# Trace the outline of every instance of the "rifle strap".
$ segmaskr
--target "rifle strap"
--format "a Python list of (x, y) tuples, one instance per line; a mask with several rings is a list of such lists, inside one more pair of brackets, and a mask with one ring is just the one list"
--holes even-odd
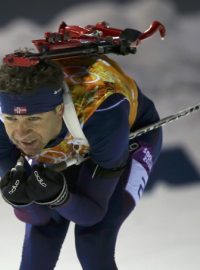
[(74, 106), (70, 92), (68, 85), (64, 82), (64, 92), (63, 96), (64, 106), (64, 111), (63, 118), (67, 128), (69, 132), (73, 137), (73, 144), (84, 145), (89, 146), (88, 140), (87, 139), (84, 134), (80, 123)]

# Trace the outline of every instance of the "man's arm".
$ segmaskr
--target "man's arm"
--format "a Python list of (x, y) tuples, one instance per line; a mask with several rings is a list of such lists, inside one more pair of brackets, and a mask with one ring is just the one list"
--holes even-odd
[(86, 161), (82, 166), (79, 174), (78, 191), (77, 193), (70, 193), (69, 200), (64, 204), (54, 209), (67, 219), (71, 220), (80, 225), (92, 225), (100, 221), (104, 216), (107, 210), (108, 204), (128, 159), (129, 127), (128, 117), (129, 115), (129, 103), (122, 95), (118, 94), (108, 98), (97, 111), (93, 114), (84, 127), (84, 132), (90, 144), (90, 154), (93, 161)]
[[(6, 132), (5, 127), (2, 121), (0, 119), (0, 177), (4, 176), (7, 171), (8, 171), (15, 166), (17, 161), (21, 154), (21, 152), (10, 140)], [(24, 166), (24, 167), (26, 171), (28, 174), (31, 172), (31, 168), (27, 161), (25, 159)]]
[(16, 148), (14, 144), (12, 144), (7, 135), (3, 122), (0, 119), (0, 175), (1, 177), (9, 170), (13, 167), (15, 166), (16, 162), (20, 155), (20, 151)]
[[(16, 165), (17, 160), (19, 157), (21, 153), (15, 146), (16, 145), (12, 144), (7, 135), (6, 132), (4, 125), (0, 119), (0, 176), (3, 177), (6, 173), (7, 172)], [(50, 220), (51, 216), (51, 211), (47, 208), (45, 208), (39, 205), (33, 204), (23, 207), (24, 208), (18, 207), (14, 207), (14, 211), (17, 218), (24, 222), (33, 224), (38, 225), (47, 223)], [(30, 165), (29, 167), (28, 162), (26, 162), (26, 167), (27, 171), (30, 170)]]

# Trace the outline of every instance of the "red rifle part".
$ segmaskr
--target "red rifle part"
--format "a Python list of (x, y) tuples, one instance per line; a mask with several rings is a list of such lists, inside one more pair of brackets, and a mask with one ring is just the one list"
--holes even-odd
[(161, 39), (165, 39), (164, 38), (166, 34), (166, 29), (164, 25), (158, 21), (153, 21), (153, 22), (148, 29), (144, 32), (143, 32), (139, 38), (139, 40), (142, 40), (147, 38), (151, 36), (156, 32), (159, 31), (161, 38)]
[(146, 31), (142, 33), (140, 31), (133, 29), (127, 29), (123, 30), (111, 27), (105, 22), (100, 22), (95, 25), (89, 25), (82, 27), (75, 25), (68, 26), (64, 21), (59, 26), (58, 32), (46, 32), (43, 39), (33, 40), (32, 42), (36, 47), (39, 52), (38, 53), (22, 52), (16, 52), (6, 55), (3, 60), (8, 66), (20, 66), (29, 67), (38, 64), (41, 59), (54, 59), (78, 56), (84, 55), (112, 53), (125, 55), (129, 53), (136, 53), (136, 48), (141, 41), (153, 35), (157, 31), (159, 31), (161, 38), (164, 38), (166, 31), (164, 25), (158, 21), (154, 21)]

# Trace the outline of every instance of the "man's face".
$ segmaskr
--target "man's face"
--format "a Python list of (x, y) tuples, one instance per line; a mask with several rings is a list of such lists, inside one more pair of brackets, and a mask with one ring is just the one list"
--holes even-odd
[(56, 137), (59, 133), (61, 129), (62, 125), (62, 114), (61, 110), (57, 107), (55, 111), (51, 111), (49, 112), (31, 115), (13, 115), (3, 114), (4, 124), (8, 135), (12, 142), (21, 150), (26, 154), (32, 156), (40, 153), (40, 152), (47, 144), (49, 142)]

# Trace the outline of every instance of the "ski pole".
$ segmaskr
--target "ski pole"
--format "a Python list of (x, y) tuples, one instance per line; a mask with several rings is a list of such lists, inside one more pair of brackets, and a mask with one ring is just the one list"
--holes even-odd
[[(198, 103), (198, 104), (191, 107), (189, 107), (172, 115), (170, 115), (154, 123), (139, 129), (135, 131), (130, 133), (129, 138), (130, 140), (140, 136), (151, 131), (156, 129), (167, 124), (179, 119), (182, 117), (186, 116), (196, 111), (200, 110), (200, 103)], [(75, 157), (57, 164), (52, 165), (51, 168), (55, 170), (56, 171), (60, 171), (65, 169), (73, 165), (78, 165), (90, 157), (88, 156), (86, 157)]]
[(159, 121), (142, 128), (139, 129), (131, 133), (130, 132), (129, 139), (132, 139), (140, 136), (146, 133), (156, 129), (167, 124), (179, 119), (180, 118), (188, 115), (196, 111), (200, 110), (200, 103), (198, 103), (198, 104), (191, 107), (189, 107), (172, 115), (170, 115), (160, 120)]
[[(129, 140), (133, 139), (151, 131), (156, 129), (169, 123), (179, 119), (180, 118), (190, 114), (196, 111), (200, 110), (200, 103), (198, 103), (198, 104), (191, 107), (189, 107), (172, 115), (170, 115), (154, 123), (149, 125), (130, 133), (129, 138)], [(75, 157), (71, 159), (64, 162), (61, 162), (61, 164), (55, 164), (53, 167), (57, 170), (59, 171), (61, 167), (63, 170), (64, 166), (66, 168), (73, 165), (78, 165), (90, 157), (88, 156), (86, 157)], [(135, 145), (131, 145), (130, 149), (133, 150), (134, 150)]]

